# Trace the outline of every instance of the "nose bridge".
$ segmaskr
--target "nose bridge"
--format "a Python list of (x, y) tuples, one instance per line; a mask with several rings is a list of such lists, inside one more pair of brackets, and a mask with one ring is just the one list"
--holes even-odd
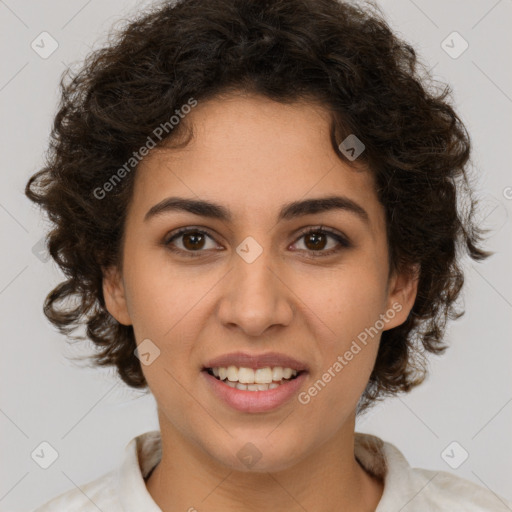
[(286, 288), (277, 276), (276, 264), (272, 249), (262, 247), (253, 237), (247, 237), (236, 249), (236, 254), (233, 259), (233, 269), (230, 275), (228, 288), (223, 295), (222, 302), (219, 311), (221, 321), (225, 324), (235, 324), (249, 335), (254, 336), (260, 335), (270, 326), (276, 324), (287, 324), (292, 318), (292, 309)]

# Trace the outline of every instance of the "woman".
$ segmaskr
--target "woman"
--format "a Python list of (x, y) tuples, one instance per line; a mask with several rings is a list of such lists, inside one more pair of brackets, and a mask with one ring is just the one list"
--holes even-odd
[[(420, 77), (414, 49), (393, 34), (377, 11), (334, 0), (187, 0), (164, 4), (128, 25), (109, 46), (91, 55), (80, 72), (62, 85), (62, 102), (55, 122), (47, 165), (27, 183), (27, 196), (45, 209), (56, 226), (49, 236), (49, 251), (68, 277), (46, 298), (45, 314), (66, 335), (85, 322), (89, 338), (97, 344), (96, 364), (115, 367), (126, 385), (151, 390), (158, 404), (159, 429), (131, 440), (122, 467), (52, 500), (37, 511), (78, 510), (126, 511), (231, 510), (385, 511), (392, 510), (507, 510), (505, 502), (488, 490), (451, 474), (411, 468), (397, 448), (377, 437), (355, 432), (355, 418), (383, 397), (411, 390), (425, 379), (421, 353), (442, 353), (446, 319), (458, 315), (453, 305), (462, 288), (461, 252), (478, 261), (490, 254), (480, 247), (481, 232), (456, 204), (475, 205), (466, 177), (471, 145), (465, 128), (442, 92), (427, 89), (428, 77)], [(74, 296), (75, 306), (64, 303)]]

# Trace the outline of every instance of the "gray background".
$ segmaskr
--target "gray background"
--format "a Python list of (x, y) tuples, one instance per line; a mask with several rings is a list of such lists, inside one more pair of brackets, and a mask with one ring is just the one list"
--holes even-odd
[[(57, 102), (57, 84), (62, 71), (105, 41), (107, 31), (116, 20), (125, 19), (148, 2), (83, 0), (34, 2), (0, 1), (1, 72), (0, 101), (2, 115), (0, 213), (1, 236), (0, 273), (1, 356), (0, 361), (0, 423), (1, 435), (0, 511), (26, 511), (56, 495), (87, 482), (118, 466), (128, 440), (142, 432), (158, 428), (154, 398), (121, 385), (110, 370), (81, 368), (66, 357), (87, 353), (88, 343), (69, 346), (42, 315), (44, 295), (62, 279), (54, 264), (37, 251), (37, 245), (48, 226), (36, 208), (23, 196), (27, 178), (41, 166)], [(430, 359), (431, 377), (419, 389), (381, 404), (358, 423), (357, 430), (377, 434), (402, 450), (412, 466), (453, 472), (512, 500), (512, 388), (511, 384), (512, 346), (510, 338), (512, 313), (511, 242), (512, 177), (509, 154), (511, 137), (512, 85), (510, 60), (512, 0), (465, 1), (388, 0), (379, 2), (393, 28), (414, 45), (438, 79), (452, 84), (456, 106), (473, 138), (481, 223), (492, 230), (488, 247), (497, 253), (481, 265), (466, 260), (465, 316), (452, 324), (447, 334), (451, 347), (443, 357)], [(55, 448), (59, 458), (47, 469), (42, 469), (30, 456), (45, 441)], [(51, 50), (51, 40), (40, 35), (45, 30), (59, 43), (56, 51), (44, 59), (31, 48), (32, 43)], [(470, 46), (463, 54), (453, 58), (464, 47), (456, 35), (447, 39), (449, 55), (440, 44), (456, 30)], [(460, 465), (465, 450), (470, 456)]]

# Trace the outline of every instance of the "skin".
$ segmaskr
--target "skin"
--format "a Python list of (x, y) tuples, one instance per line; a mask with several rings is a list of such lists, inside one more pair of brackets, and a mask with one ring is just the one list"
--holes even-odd
[[(108, 311), (122, 324), (133, 325), (137, 344), (148, 337), (160, 349), (160, 356), (142, 369), (157, 403), (163, 450), (162, 459), (146, 484), (150, 495), (164, 512), (184, 511), (193, 507), (202, 511), (247, 511), (276, 510), (330, 512), (334, 510), (374, 511), (381, 497), (384, 485), (361, 467), (354, 457), (355, 407), (366, 386), (377, 356), (380, 332), (305, 406), (295, 398), (274, 410), (263, 413), (244, 413), (234, 410), (213, 395), (199, 370), (208, 359), (236, 350), (258, 353), (276, 350), (308, 363), (311, 368), (301, 392), (308, 389), (350, 346), (353, 340), (397, 303), (403, 308), (383, 327), (387, 330), (404, 322), (416, 298), (417, 280), (407, 274), (389, 274), (384, 209), (378, 201), (371, 173), (352, 169), (337, 157), (329, 141), (329, 113), (319, 105), (304, 102), (284, 105), (258, 95), (234, 93), (198, 104), (185, 118), (194, 128), (194, 137), (184, 148), (154, 151), (140, 163), (135, 179), (134, 194), (126, 218), (122, 267), (105, 269), (103, 287)], [(348, 196), (368, 212), (368, 225), (350, 211), (334, 210), (276, 223), (277, 212), (284, 203), (334, 194)], [(145, 222), (143, 217), (152, 206), (171, 195), (221, 203), (233, 213), (231, 224), (181, 211), (166, 212)], [(210, 236), (200, 243), (184, 236), (174, 240), (174, 246), (183, 251), (204, 251), (195, 259), (174, 253), (163, 244), (171, 232), (186, 226), (208, 229)], [(301, 233), (305, 228), (322, 226), (345, 235), (352, 244), (348, 249), (329, 237), (319, 245)], [(235, 249), (249, 235), (261, 245), (263, 253), (249, 265)], [(236, 454), (249, 441), (263, 454), (257, 464), (248, 470)], [(325, 252), (338, 246), (340, 251), (327, 257), (308, 258), (318, 246)]]

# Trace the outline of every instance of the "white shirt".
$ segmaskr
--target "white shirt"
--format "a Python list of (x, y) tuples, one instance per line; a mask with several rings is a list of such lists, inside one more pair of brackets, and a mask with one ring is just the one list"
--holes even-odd
[[(356, 432), (355, 437), (355, 456), (362, 466), (369, 472), (383, 479), (384, 483), (384, 491), (375, 512), (432, 512), (436, 511), (463, 512), (512, 512), (512, 502), (508, 501), (489, 490), (451, 473), (411, 467), (403, 455), (394, 445), (375, 436)], [(99, 512), (162, 512), (147, 490), (144, 479), (161, 459), (161, 439), (159, 431), (151, 431), (140, 435), (131, 440), (126, 446), (124, 459), (118, 469), (113, 470), (84, 485), (79, 489), (75, 488), (52, 499), (32, 512)]]

